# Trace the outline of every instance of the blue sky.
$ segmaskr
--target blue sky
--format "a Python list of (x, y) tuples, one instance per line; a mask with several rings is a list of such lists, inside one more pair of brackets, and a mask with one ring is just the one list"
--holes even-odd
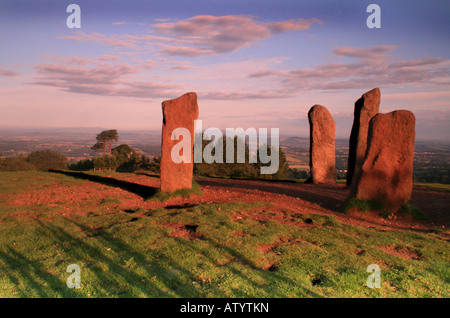
[[(399, 109), (409, 109), (416, 114), (416, 138), (421, 139), (448, 139), (450, 112), (450, 1), (375, 1), (348, 0), (336, 1), (268, 0), (246, 1), (181, 0), (147, 1), (103, 0), (39, 1), (1, 0), (0, 5), (0, 95), (0, 127), (98, 127), (124, 129), (159, 129), (161, 125), (161, 102), (191, 91), (197, 92), (203, 127), (235, 128), (262, 127), (280, 127), (280, 134), (308, 136), (307, 111), (316, 103), (328, 108), (336, 121), (338, 137), (348, 137), (351, 127), (354, 103), (363, 93), (377, 86), (381, 91), (381, 112), (387, 112)], [(66, 7), (73, 2), (81, 7), (81, 29), (68, 29)], [(366, 7), (373, 2), (381, 7), (381, 29), (368, 29)]]

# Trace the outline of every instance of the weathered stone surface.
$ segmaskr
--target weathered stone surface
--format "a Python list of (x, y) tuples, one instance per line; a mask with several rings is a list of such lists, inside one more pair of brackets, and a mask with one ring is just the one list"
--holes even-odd
[(412, 112), (405, 110), (400, 110), (385, 114), (378, 114), (371, 120), (369, 128), (368, 143), (366, 155), (360, 172), (352, 185), (350, 193), (350, 198), (373, 200), (383, 203), (384, 207), (392, 212), (396, 212), (399, 208), (410, 200), (412, 192), (413, 157), (414, 151), (415, 127), (415, 117)]
[(178, 140), (172, 140), (171, 136), (173, 131), (177, 128), (185, 128), (189, 131), (191, 136), (190, 145), (194, 145), (194, 121), (198, 118), (199, 112), (197, 102), (197, 97), (196, 93), (191, 92), (183, 95), (175, 99), (162, 102), (163, 122), (162, 130), (161, 163), (160, 170), (161, 192), (172, 192), (181, 189), (192, 189), (193, 167), (193, 155), (191, 147), (191, 156), (190, 163), (183, 162), (179, 163), (175, 163), (172, 159), (171, 155), (172, 149), (183, 137)]
[(335, 139), (336, 129), (335, 122), (328, 110), (324, 107), (320, 105), (314, 105), (308, 113), (308, 117), (310, 126), (310, 161), (311, 179), (312, 183), (335, 183)]
[(346, 184), (350, 185), (359, 172), (363, 163), (365, 154), (367, 147), (367, 139), (370, 120), (379, 112), (380, 98), (380, 91), (378, 87), (365, 93), (355, 102), (354, 113), (354, 119), (349, 142), (349, 150), (347, 179)]

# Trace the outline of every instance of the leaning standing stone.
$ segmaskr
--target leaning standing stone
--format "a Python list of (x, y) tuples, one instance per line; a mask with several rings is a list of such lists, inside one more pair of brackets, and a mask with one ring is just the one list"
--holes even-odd
[(162, 104), (163, 119), (162, 134), (161, 159), (160, 173), (161, 189), (162, 192), (172, 192), (181, 189), (191, 189), (193, 176), (193, 155), (191, 147), (190, 159), (185, 162), (175, 163), (172, 159), (171, 155), (172, 149), (180, 140), (172, 140), (172, 132), (177, 128), (186, 128), (190, 133), (190, 144), (192, 148), (194, 144), (194, 121), (198, 118), (199, 112), (197, 102), (197, 97), (196, 93), (191, 92), (172, 100), (164, 101)]
[(367, 152), (359, 175), (352, 184), (350, 194), (350, 198), (370, 200), (374, 200), (383, 204), (384, 208), (392, 212), (397, 212), (399, 208), (410, 200), (412, 192), (413, 180), (413, 163), (415, 132), (415, 117), (412, 112), (405, 110), (399, 110), (385, 114), (378, 114), (370, 121)]
[(335, 183), (335, 137), (336, 129), (335, 122), (328, 110), (324, 107), (320, 105), (314, 105), (308, 113), (308, 117), (310, 126), (310, 162), (311, 180), (313, 184), (324, 183)]
[(359, 172), (363, 163), (365, 154), (367, 147), (367, 139), (370, 120), (379, 112), (380, 98), (380, 92), (379, 88), (376, 88), (362, 95), (361, 98), (356, 101), (354, 111), (354, 119), (349, 142), (349, 150), (347, 180), (345, 184), (350, 185)]

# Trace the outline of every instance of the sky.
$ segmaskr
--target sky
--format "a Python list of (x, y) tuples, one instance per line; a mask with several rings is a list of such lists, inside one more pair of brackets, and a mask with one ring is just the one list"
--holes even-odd
[[(416, 139), (450, 140), (450, 1), (379, 0), (135, 0), (0, 0), (0, 128), (62, 128), (102, 127), (106, 129), (131, 130), (161, 129), (162, 120), (161, 103), (189, 92), (197, 92), (202, 128), (280, 128), (280, 135), (309, 136), (307, 113), (315, 103), (327, 107), (335, 121), (337, 138), (348, 138), (353, 120), (354, 103), (364, 93), (376, 87), (381, 89), (381, 113), (407, 108), (416, 115)], [(371, 3), (380, 7), (380, 28), (368, 28), (367, 21), (372, 12), (366, 12)], [(71, 3), (80, 6), (80, 28), (68, 28), (67, 19), (74, 12), (66, 10)]]

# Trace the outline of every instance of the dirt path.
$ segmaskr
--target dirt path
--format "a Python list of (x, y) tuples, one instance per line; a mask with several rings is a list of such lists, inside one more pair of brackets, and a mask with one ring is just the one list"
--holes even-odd
[(342, 205), (347, 197), (349, 189), (342, 184), (330, 185), (320, 185), (280, 182), (253, 181), (229, 179), (198, 179), (197, 181), (205, 192), (205, 200), (209, 195), (211, 190), (214, 194), (216, 202), (229, 200), (240, 201), (263, 201), (275, 203), (275, 208), (281, 210), (300, 213), (317, 213), (332, 214), (345, 223), (364, 226), (403, 229), (427, 230), (433, 228), (450, 227), (450, 194), (443, 192), (439, 192), (417, 187), (414, 188), (411, 203), (420, 208), (430, 217), (430, 221), (417, 221), (407, 217), (401, 217), (390, 220), (381, 217), (376, 213), (358, 213), (352, 212), (345, 216), (342, 212)]

